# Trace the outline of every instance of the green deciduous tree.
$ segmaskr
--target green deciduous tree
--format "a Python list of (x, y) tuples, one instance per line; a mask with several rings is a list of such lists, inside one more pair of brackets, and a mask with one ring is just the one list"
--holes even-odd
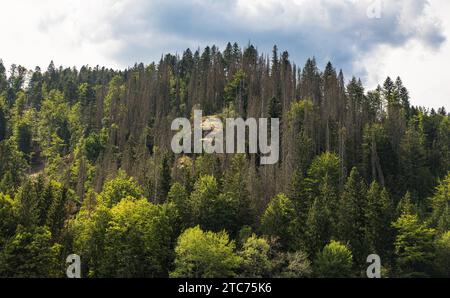
[(340, 175), (340, 160), (337, 154), (328, 152), (322, 154), (315, 157), (308, 171), (308, 185), (313, 192), (316, 191), (315, 195), (319, 189), (321, 184), (327, 182), (334, 192), (337, 194), (339, 189)]
[(111, 207), (117, 204), (123, 199), (127, 197), (132, 197), (136, 199), (141, 198), (143, 194), (143, 191), (134, 178), (127, 176), (124, 171), (119, 171), (117, 177), (105, 183), (103, 190), (99, 195), (102, 201), (106, 206)]
[(242, 259), (240, 276), (247, 278), (257, 278), (268, 277), (271, 271), (271, 262), (269, 258), (269, 254), (270, 246), (267, 241), (263, 238), (258, 238), (254, 233), (246, 240), (239, 254)]
[(393, 226), (397, 229), (397, 235), (395, 241), (396, 264), (399, 275), (403, 277), (420, 277), (429, 276), (435, 256), (434, 243), (435, 230), (428, 228), (422, 223), (419, 220), (417, 215), (405, 212), (394, 222)]
[(111, 217), (107, 225), (105, 233), (105, 244), (103, 254), (101, 257), (98, 275), (102, 277), (164, 277), (168, 274), (167, 270), (172, 259), (173, 244), (175, 239), (172, 228), (175, 220), (174, 215), (173, 205), (154, 205), (150, 203), (145, 199), (125, 198), (116, 205), (112, 207), (110, 213)]
[(177, 245), (175, 249), (176, 258), (175, 259), (175, 268), (169, 276), (174, 277), (200, 278), (235, 277), (241, 262), (241, 258), (234, 253), (235, 245), (233, 241), (230, 241), (228, 235), (224, 232), (217, 233), (211, 232), (203, 232), (199, 226), (186, 230), (178, 239)]
[(205, 176), (201, 176), (196, 182), (194, 186), (194, 190), (191, 195), (191, 201), (193, 205), (193, 212), (196, 223), (200, 225), (203, 229), (217, 232), (225, 229), (231, 231), (235, 223), (232, 221), (236, 218), (235, 216), (237, 208), (232, 198), (220, 194), (217, 180), (212, 176), (207, 175)]
[(339, 242), (332, 241), (327, 245), (326, 245), (322, 251), (318, 254), (314, 263), (314, 273), (317, 277), (326, 278), (345, 278), (352, 277), (352, 268), (353, 264), (352, 258), (352, 254), (349, 248), (345, 245)]
[(88, 206), (83, 206), (81, 210), (78, 213), (75, 219), (71, 220), (69, 224), (69, 231), (73, 238), (73, 253), (79, 254), (83, 261), (82, 272), (82, 277), (101, 277), (101, 273), (100, 268), (105, 249), (106, 234), (106, 230), (111, 217), (111, 212), (109, 208), (102, 204), (98, 204), (95, 210), (91, 210)]

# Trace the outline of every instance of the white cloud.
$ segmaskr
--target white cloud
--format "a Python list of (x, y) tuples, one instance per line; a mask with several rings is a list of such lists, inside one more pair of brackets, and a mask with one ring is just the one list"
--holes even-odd
[[(367, 82), (368, 87), (375, 88), (378, 83), (382, 83), (387, 76), (393, 78), (400, 76), (410, 92), (411, 100), (414, 105), (418, 105), (436, 109), (444, 105), (448, 111), (450, 108), (450, 71), (450, 45), (448, 39), (440, 49), (431, 49), (427, 46), (416, 41), (412, 41), (400, 48), (396, 48), (386, 45), (380, 46), (358, 59), (356, 63), (365, 66), (369, 75)], [(442, 20), (442, 24), (445, 36), (450, 37), (450, 1), (446, 0), (432, 0), (430, 8), (436, 16)]]
[[(417, 104), (435, 107), (448, 104), (450, 91), (446, 84), (449, 78), (444, 69), (450, 59), (449, 45), (441, 46), (445, 36), (449, 36), (450, 5), (447, 0), (430, 0), (431, 6), (424, 0), (260, 0), (225, 0), (219, 1), (197, 0), (91, 0), (39, 0), (0, 0), (0, 25), (2, 29), (0, 56), (6, 64), (17, 63), (32, 69), (36, 64), (45, 68), (52, 59), (57, 65), (78, 66), (86, 64), (121, 68), (140, 62), (148, 63), (158, 59), (165, 52), (180, 52), (188, 47), (195, 48), (213, 43), (223, 47), (227, 41), (237, 41), (245, 45), (249, 40), (264, 52), (268, 52), (273, 44), (278, 44), (280, 49), (287, 49), (296, 63), (303, 64), (306, 57), (315, 55), (321, 65), (330, 60), (348, 74), (365, 75), (371, 88), (384, 79), (386, 75), (401, 76), (413, 96), (413, 104)], [(375, 1), (383, 1), (382, 19), (369, 19), (366, 13), (367, 7)], [(432, 80), (431, 74), (439, 74), (439, 79)], [(432, 100), (428, 88), (433, 90)], [(440, 25), (439, 19), (446, 21)]]
[(1, 38), (0, 55), (6, 64), (18, 63), (31, 68), (37, 65), (46, 67), (52, 59), (56, 64), (75, 65), (79, 66), (84, 64), (118, 66), (113, 57), (120, 49), (121, 43), (111, 35), (109, 19), (115, 8), (112, 1), (68, 1), (46, 0), (42, 1), (21, 0), (17, 1), (3, 1), (0, 5), (2, 9), (0, 15), (0, 27), (3, 28)]

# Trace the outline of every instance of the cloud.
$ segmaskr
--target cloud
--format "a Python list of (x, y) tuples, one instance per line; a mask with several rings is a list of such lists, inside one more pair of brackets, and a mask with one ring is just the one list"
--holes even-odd
[[(361, 56), (360, 61), (367, 71), (368, 75), (366, 85), (370, 88), (374, 88), (388, 76), (394, 77), (400, 76), (410, 92), (412, 104), (438, 109), (443, 106), (450, 111), (450, 89), (447, 82), (450, 82), (450, 72), (447, 71), (450, 67), (450, 45), (448, 41), (441, 44), (439, 48), (434, 48), (430, 50), (426, 42), (421, 42), (416, 40), (412, 40), (402, 47), (394, 47), (389, 45), (385, 45), (377, 47), (371, 52)], [(442, 21), (441, 28), (442, 26), (444, 36), (450, 36), (450, 1), (446, 0), (430, 0), (432, 12)]]
[(381, 45), (389, 45), (395, 47), (402, 47), (410, 41), (415, 40), (431, 49), (438, 49), (445, 40), (439, 21), (429, 13), (427, 0), (375, 0), (382, 2), (380, 19), (369, 18), (367, 14), (368, 7), (373, 4), (374, 0), (321, 0), (317, 1), (295, 0), (278, 1), (234, 0), (215, 1), (211, 0), (178, 1), (123, 1), (124, 11), (111, 20), (112, 33), (115, 38), (122, 41), (122, 50), (117, 52), (114, 58), (125, 64), (136, 62), (136, 51), (143, 60), (151, 60), (164, 52), (181, 51), (188, 47), (205, 46), (214, 42), (223, 47), (226, 41), (237, 41), (244, 45), (250, 41), (267, 53), (275, 43), (281, 48), (289, 50), (294, 59), (301, 63), (305, 58), (315, 55), (322, 64), (330, 60), (352, 72), (354, 58), (369, 52)]
[[(67, 1), (47, 0), (37, 4), (31, 0), (20, 0), (15, 4), (7, 4), (6, 11), (13, 10), (11, 15), (19, 14), (19, 8), (26, 10), (32, 9), (30, 27), (34, 25), (41, 36), (51, 37), (56, 47), (65, 47), (82, 48), (91, 46), (101, 51), (101, 55), (123, 66), (130, 65), (136, 62), (149, 62), (158, 58), (164, 53), (183, 50), (188, 47), (203, 47), (214, 42), (223, 47), (227, 41), (237, 41), (244, 45), (250, 41), (267, 53), (275, 43), (281, 48), (289, 50), (294, 59), (300, 62), (310, 56), (316, 56), (319, 61), (333, 60), (337, 64), (351, 71), (352, 60), (360, 54), (369, 52), (379, 45), (404, 46), (409, 40), (416, 40), (433, 49), (438, 49), (445, 39), (440, 24), (427, 10), (428, 4), (427, 0), (313, 0), (287, 0), (282, 2), (273, 0), (195, 0), (191, 1), (179, 0), (127, 0)], [(368, 7), (378, 2), (382, 3), (380, 19), (369, 18), (367, 14)], [(29, 29), (22, 25), (22, 32)]]
[[(243, 45), (251, 42), (262, 52), (269, 54), (274, 43), (282, 50), (288, 50), (293, 60), (302, 66), (306, 58), (315, 56), (321, 66), (330, 60), (337, 68), (342, 68), (347, 75), (354, 74), (370, 81), (368, 69), (376, 69), (363, 64), (369, 61), (369, 57), (376, 57), (381, 60), (392, 51), (404, 50), (412, 45), (432, 55), (442, 50), (446, 37), (440, 18), (450, 18), (450, 12), (436, 14), (432, 6), (442, 7), (444, 2), (440, 0), (268, 0), (97, 0), (90, 1), (79, 0), (16, 0), (3, 2), (0, 14), (0, 26), (4, 28), (0, 56), (8, 63), (20, 63), (32, 68), (35, 64), (45, 67), (53, 59), (56, 64), (73, 65), (104, 65), (112, 67), (126, 67), (138, 62), (149, 63), (159, 59), (163, 53), (180, 53), (188, 47), (195, 49), (216, 43), (222, 50), (228, 41), (236, 41)], [(368, 7), (377, 8), (378, 3), (380, 8), (380, 18), (368, 18)], [(385, 73), (386, 67), (377, 69), (378, 73)], [(381, 62), (376, 65), (387, 65)]]

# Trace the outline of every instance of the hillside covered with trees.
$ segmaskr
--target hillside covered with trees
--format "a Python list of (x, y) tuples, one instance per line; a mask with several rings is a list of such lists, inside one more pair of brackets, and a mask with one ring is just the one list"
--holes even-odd
[[(369, 254), (380, 254), (384, 277), (450, 277), (450, 117), (444, 109), (435, 110), (412, 106), (407, 90), (400, 79), (387, 78), (376, 90), (366, 91), (360, 79), (347, 79), (329, 62), (323, 71), (310, 58), (302, 68), (290, 61), (288, 52), (279, 52), (275, 46), (271, 55), (260, 54), (252, 44), (243, 48), (229, 44), (222, 52), (215, 46), (193, 52), (188, 49), (181, 55), (166, 55), (158, 63), (142, 64), (120, 71), (100, 67), (58, 68), (52, 62), (45, 71), (14, 65), (7, 71), (0, 59), (0, 277), (65, 277), (66, 256), (73, 253), (81, 255), (82, 277), (364, 277)], [(280, 118), (280, 161), (274, 165), (261, 165), (259, 154), (173, 154), (170, 145), (172, 120), (178, 117), (191, 118), (193, 109), (203, 109), (203, 114), (223, 117)]]

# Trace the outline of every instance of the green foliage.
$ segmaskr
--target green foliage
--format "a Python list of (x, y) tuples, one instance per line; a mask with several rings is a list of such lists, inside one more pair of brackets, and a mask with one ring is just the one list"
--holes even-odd
[(46, 219), (45, 223), (49, 228), (54, 238), (59, 237), (64, 226), (66, 220), (68, 216), (67, 204), (69, 200), (70, 194), (68, 189), (61, 186), (61, 184), (55, 181), (51, 181), (44, 190), (44, 197), (47, 197), (49, 201), (48, 210), (46, 210)]
[(339, 220), (338, 225), (338, 239), (344, 242), (348, 242), (354, 257), (355, 263), (360, 264), (364, 263), (367, 256), (366, 226), (367, 222), (365, 211), (367, 207), (367, 201), (366, 186), (357, 169), (353, 168), (347, 181), (344, 188), (344, 191), (341, 196), (338, 212), (338, 216)]
[(19, 186), (21, 181), (24, 177), (26, 169), (26, 162), (24, 158), (22, 153), (18, 150), (17, 146), (14, 141), (10, 139), (8, 140), (0, 141), (0, 177), (3, 177), (0, 180), (0, 187), (3, 192), (12, 194), (17, 187)]
[(366, 187), (364, 182), (357, 169), (353, 168), (347, 181), (341, 199), (339, 206), (339, 224), (338, 222), (339, 239), (344, 242), (348, 242), (354, 256), (355, 263), (360, 264), (364, 263), (367, 256), (367, 246), (366, 233), (367, 217), (366, 219), (367, 202)]
[(103, 190), (99, 195), (101, 199), (102, 203), (109, 207), (111, 207), (119, 203), (123, 199), (127, 197), (131, 197), (137, 199), (141, 198), (143, 196), (143, 192), (141, 188), (133, 178), (126, 175), (125, 171), (119, 171), (117, 177), (113, 179), (106, 182), (103, 188)]
[(193, 212), (196, 223), (200, 225), (203, 229), (217, 232), (223, 229), (232, 230), (235, 224), (233, 221), (236, 213), (237, 207), (232, 199), (219, 193), (219, 188), (216, 179), (212, 176), (201, 176), (194, 185), (194, 189), (191, 195), (191, 202), (193, 206)]
[(299, 222), (307, 223), (300, 229), (304, 230), (303, 234), (306, 241), (306, 245), (309, 253), (314, 254), (324, 246), (329, 240), (332, 234), (335, 234), (335, 226), (337, 222), (337, 215), (338, 199), (340, 180), (340, 159), (335, 153), (326, 152), (315, 157), (312, 162), (307, 172), (307, 177), (302, 180), (298, 171), (295, 175), (297, 176), (293, 182), (298, 190), (294, 192), (296, 208), (299, 216)]
[(105, 236), (105, 243), (103, 254), (100, 260), (98, 272), (98, 276), (103, 277), (163, 277), (167, 276), (167, 268), (171, 261), (174, 238), (172, 228), (174, 224), (174, 219), (173, 205), (168, 205), (154, 206), (145, 199), (126, 198), (111, 208), (110, 213), (111, 218), (107, 225)]
[(401, 215), (402, 214), (414, 214), (418, 212), (417, 207), (412, 201), (412, 197), (410, 192), (407, 192), (401, 199), (398, 204), (397, 207), (397, 214)]
[(0, 255), (0, 277), (6, 277), (29, 278), (56, 277), (62, 277), (60, 253), (61, 247), (59, 244), (52, 244), (51, 241), (52, 236), (47, 227), (26, 228), (19, 226), (15, 234), (5, 245)]
[(282, 265), (281, 272), (275, 276), (285, 278), (307, 278), (312, 276), (312, 267), (309, 259), (307, 254), (302, 251), (298, 251), (294, 252), (289, 252), (282, 254)]
[(227, 85), (225, 86), (224, 91), (224, 101), (228, 103), (233, 102), (233, 103), (237, 101), (236, 98), (239, 94), (240, 93), (242, 88), (243, 88), (242, 84), (244, 79), (245, 79), (245, 73), (241, 70), (240, 70), (235, 73), (233, 77)]
[(386, 127), (379, 123), (373, 123), (365, 127), (363, 137), (363, 164), (365, 176), (368, 181), (372, 181), (374, 180), (386, 186), (391, 193), (397, 193), (398, 174), (399, 170), (398, 163), (398, 155), (394, 150), (393, 145), (390, 140)]
[(298, 229), (299, 225), (297, 221), (295, 208), (293, 202), (283, 194), (279, 194), (271, 200), (264, 213), (261, 219), (261, 229), (264, 234), (270, 236), (277, 238), (281, 245), (285, 248), (291, 250), (297, 248), (299, 244), (298, 241)]
[(168, 193), (170, 189), (171, 181), (171, 159), (168, 153), (164, 154), (162, 158), (161, 181), (161, 199), (166, 199)]
[(177, 245), (175, 249), (176, 258), (175, 259), (175, 268), (169, 276), (173, 277), (200, 278), (235, 277), (241, 262), (241, 258), (234, 253), (235, 245), (233, 241), (230, 241), (228, 235), (224, 232), (217, 233), (209, 232), (203, 232), (199, 226), (186, 230), (178, 239)]
[(2, 96), (0, 94), (0, 141), (3, 141), (6, 137), (7, 129), (8, 125), (7, 120), (7, 109), (6, 102)]
[(38, 225), (40, 221), (39, 199), (34, 186), (35, 186), (32, 182), (28, 181), (24, 185), (20, 187), (16, 194), (14, 198), (14, 212), (19, 224), (25, 227), (30, 227)]
[(86, 157), (87, 157), (89, 161), (94, 162), (97, 160), (101, 153), (105, 150), (107, 138), (107, 136), (104, 130), (99, 133), (92, 133), (87, 137), (85, 141), (84, 148), (86, 152)]
[(400, 162), (401, 178), (400, 185), (404, 186), (405, 189), (420, 197), (423, 197), (430, 194), (432, 182), (432, 176), (426, 163), (426, 152), (423, 144), (424, 140), (424, 136), (412, 127), (410, 127), (406, 132), (400, 144), (400, 153), (399, 158)]
[(269, 254), (270, 246), (267, 241), (263, 238), (258, 238), (254, 233), (246, 240), (239, 254), (242, 260), (241, 267), (240, 272), (241, 270), (240, 276), (247, 278), (257, 278), (268, 277), (271, 271), (271, 262), (269, 258)]
[(268, 114), (270, 118), (280, 118), (282, 114), (282, 106), (278, 98), (276, 97), (272, 97), (269, 103)]
[(26, 227), (48, 225), (54, 237), (58, 237), (67, 217), (66, 205), (69, 199), (68, 189), (62, 187), (61, 183), (51, 180), (47, 182), (44, 177), (40, 176), (35, 180), (29, 180), (20, 187), (14, 198), (14, 212), (19, 224)]
[(70, 108), (67, 102), (64, 101), (63, 94), (57, 91), (51, 91), (46, 99), (42, 102), (42, 106), (39, 114), (38, 131), (40, 143), (43, 147), (44, 154), (49, 157), (52, 158), (54, 154), (62, 155), (66, 153), (70, 146), (71, 134), (71, 129), (69, 119)]
[[(289, 54), (274, 47), (271, 63), (250, 44), (243, 50), (236, 44), (228, 44), (223, 54), (215, 47), (206, 47), (204, 51), (185, 51), (182, 58), (168, 54), (157, 64), (139, 64), (122, 71), (98, 67), (62, 68), (51, 63), (46, 71), (31, 71), (13, 64), (8, 72), (0, 60), (0, 255), (2, 276), (61, 276), (64, 272), (64, 257), (71, 252), (82, 256), (82, 277), (167, 277), (171, 271), (173, 276), (215, 276), (310, 277), (312, 261), (317, 276), (362, 276), (367, 254), (378, 253), (391, 276), (448, 276), (448, 232), (450, 228), (450, 118), (444, 108), (437, 110), (411, 106), (408, 92), (400, 78), (386, 80), (384, 86), (366, 93), (362, 81), (353, 77), (347, 86), (344, 77), (329, 62), (324, 71), (319, 70), (315, 59), (309, 59), (300, 72), (289, 59)], [(173, 155), (170, 151), (170, 122), (177, 117), (187, 117), (195, 109), (203, 109), (205, 117), (215, 115), (221, 118), (274, 117), (281, 119), (280, 160), (276, 166), (260, 165), (260, 154), (238, 154), (231, 156), (216, 154)], [(176, 239), (184, 230), (184, 243), (175, 251)], [(352, 250), (350, 262), (344, 245), (330, 241), (336, 239)], [(344, 274), (337, 274), (333, 261), (342, 266)]]
[(254, 222), (254, 214), (252, 210), (252, 206), (250, 201), (250, 197), (247, 188), (247, 176), (245, 171), (247, 166), (244, 154), (238, 154), (233, 157), (230, 166), (224, 176), (223, 183), (223, 187), (221, 195), (223, 200), (228, 201), (233, 212), (230, 216), (231, 225), (229, 228), (232, 235), (236, 235), (241, 228), (246, 225), (252, 225)]
[(444, 232), (450, 230), (450, 219), (449, 215), (450, 205), (450, 174), (448, 174), (439, 184), (436, 189), (435, 193), (431, 200), (432, 213), (431, 216), (431, 221), (434, 227), (437, 227), (440, 232)]
[(306, 222), (307, 230), (307, 242), (308, 250), (311, 255), (315, 255), (320, 250), (328, 243), (332, 235), (332, 230), (334, 225), (332, 213), (332, 207), (334, 207), (337, 199), (333, 189), (327, 181), (321, 186), (321, 190), (319, 196), (315, 198), (308, 215), (308, 218)]
[(393, 251), (394, 232), (390, 224), (393, 220), (395, 215), (394, 205), (386, 189), (382, 189), (377, 182), (373, 182), (370, 186), (367, 195), (367, 209), (366, 213), (367, 219), (367, 228), (366, 232), (368, 244), (371, 253), (375, 253), (381, 256), (382, 260), (391, 260)]
[(78, 213), (75, 219), (70, 222), (69, 226), (69, 230), (73, 238), (73, 251), (80, 255), (83, 260), (83, 264), (86, 264), (82, 268), (83, 272), (82, 276), (91, 277), (100, 277), (100, 267), (102, 263), (101, 261), (104, 256), (104, 252), (106, 239), (106, 232), (111, 216), (110, 209), (100, 203), (93, 212), (86, 208), (82, 208)]
[(317, 256), (314, 265), (314, 273), (317, 277), (326, 278), (345, 278), (352, 277), (352, 254), (347, 246), (339, 242), (331, 241)]
[(337, 154), (328, 152), (322, 154), (315, 157), (308, 171), (308, 181), (309, 187), (312, 192), (319, 190), (320, 186), (326, 182), (332, 189), (336, 193), (338, 192), (340, 179), (340, 160)]
[(209, 175), (214, 176), (217, 180), (221, 181), (220, 180), (222, 173), (219, 157), (218, 159), (217, 155), (211, 154), (207, 154), (199, 157), (195, 160), (195, 167), (197, 175), (197, 179), (198, 178), (205, 175)]
[(435, 273), (438, 277), (447, 278), (450, 276), (450, 230), (436, 239), (435, 250), (436, 248), (436, 256), (434, 262), (435, 269), (436, 273)]
[(13, 200), (9, 196), (4, 194), (0, 192), (0, 219), (1, 217), (0, 226), (0, 247), (2, 247), (6, 240), (13, 236), (16, 228), (16, 224), (15, 217), (13, 210)]
[(118, 117), (118, 114), (124, 112), (124, 103), (122, 102), (125, 94), (125, 87), (123, 84), (123, 80), (121, 76), (117, 75), (112, 78), (112, 79), (109, 83), (108, 93), (105, 98), (103, 106), (104, 116), (103, 120), (105, 127), (109, 128), (115, 121)]
[(26, 110), (15, 122), (13, 132), (13, 136), (19, 150), (23, 153), (27, 160), (31, 160), (32, 146), (33, 133), (34, 117), (34, 110)]
[(394, 222), (393, 226), (397, 229), (397, 235), (395, 241), (395, 251), (397, 258), (397, 269), (401, 277), (423, 277), (428, 276), (435, 256), (434, 245), (435, 230), (427, 228), (425, 225), (420, 222), (417, 215), (408, 213), (404, 213)]
[(168, 194), (168, 202), (173, 203), (179, 217), (180, 224), (183, 229), (189, 227), (192, 222), (193, 218), (193, 213), (191, 201), (189, 199), (189, 194), (186, 190), (184, 186), (177, 182), (173, 184)]

